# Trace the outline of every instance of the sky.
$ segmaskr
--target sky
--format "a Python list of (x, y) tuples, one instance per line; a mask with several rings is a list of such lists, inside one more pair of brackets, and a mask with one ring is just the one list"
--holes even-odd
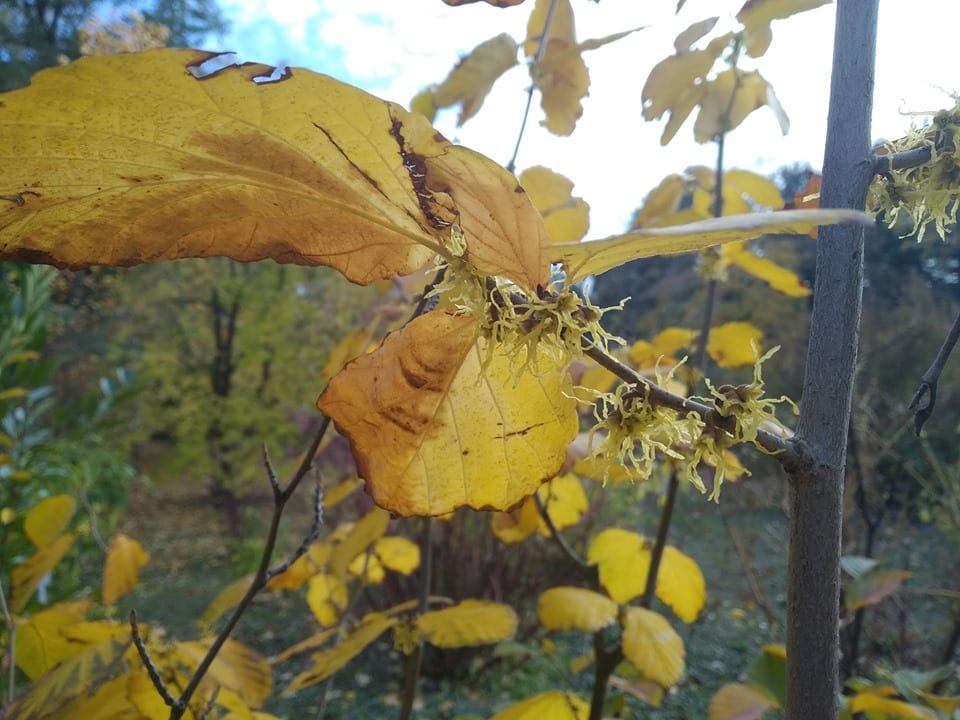
[[(517, 169), (543, 164), (575, 181), (574, 193), (591, 204), (591, 239), (622, 232), (634, 210), (663, 176), (697, 164), (714, 165), (715, 145), (694, 143), (691, 118), (666, 148), (659, 144), (663, 121), (646, 122), (642, 117), (641, 90), (651, 67), (673, 52), (673, 38), (692, 22), (718, 13), (729, 26), (743, 0), (688, 0), (678, 18), (675, 0), (573, 0), (579, 40), (602, 37), (628, 28), (647, 26), (629, 37), (584, 55), (592, 80), (582, 119), (571, 137), (557, 138), (538, 125), (542, 117), (537, 96), (517, 162)], [(244, 60), (308, 68), (350, 83), (379, 96), (406, 105), (418, 90), (442, 80), (459, 59), (482, 41), (505, 31), (522, 42), (534, 0), (504, 10), (481, 2), (452, 8), (437, 0), (219, 0), (231, 27), (227, 36), (211, 40), (207, 49), (235, 51)], [(785, 137), (768, 107), (757, 110), (726, 139), (726, 165), (768, 174), (783, 165), (801, 162), (820, 168), (826, 125), (835, 7), (828, 5), (773, 24), (773, 42), (767, 53), (753, 64), (771, 83), (792, 124)], [(949, 54), (959, 13), (943, 0), (881, 0), (873, 128), (875, 139), (900, 137), (916, 118), (908, 114), (953, 106), (950, 92), (960, 89)], [(521, 63), (498, 81), (479, 114), (462, 128), (456, 128), (456, 109), (440, 113), (434, 124), (444, 135), (506, 164), (519, 131), (530, 75)]]

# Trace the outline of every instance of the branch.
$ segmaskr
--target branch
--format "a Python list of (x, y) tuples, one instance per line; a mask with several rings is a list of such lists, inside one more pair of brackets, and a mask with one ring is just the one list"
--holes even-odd
[[(584, 342), (584, 354), (625, 382), (641, 386), (644, 390), (644, 395), (651, 403), (671, 409), (678, 413), (696, 412), (708, 427), (729, 431), (732, 426), (733, 418), (724, 418), (719, 415), (714, 407), (689, 398), (674, 394), (656, 384), (633, 369), (605, 352), (593, 344)], [(777, 454), (783, 462), (796, 459), (796, 450), (782, 435), (760, 429), (757, 436), (757, 444), (770, 454)]]
[[(841, 534), (847, 440), (859, 333), (862, 295), (864, 228), (840, 225), (820, 228), (817, 246), (816, 277), (798, 431), (791, 442), (798, 454), (780, 459), (787, 470), (791, 501), (787, 599), (787, 663), (786, 720), (837, 720), (839, 709), (839, 627)], [(874, 168), (870, 123), (875, 70), (877, 16), (879, 0), (837, 2), (830, 97), (820, 206), (827, 208), (863, 208)]]
[(15, 636), (16, 624), (10, 612), (6, 600), (5, 591), (1, 583), (0, 586), (0, 609), (3, 615), (8, 639), (8, 645), (7, 649), (9, 674), (7, 692), (7, 703), (12, 703), (15, 693), (16, 668), (15, 661)]
[[(916, 411), (914, 421), (916, 434), (919, 435), (924, 425), (932, 414), (935, 406), (938, 380), (947, 361), (960, 337), (960, 314), (958, 314), (935, 359), (932, 364), (921, 377), (921, 382), (909, 405), (909, 409)], [(927, 396), (927, 401), (922, 407), (919, 403)]]
[[(531, 77), (531, 83), (527, 89), (527, 97), (521, 125), (512, 155), (505, 167), (509, 172), (514, 173), (516, 168), (516, 162), (531, 107), (535, 84)], [(558, 0), (551, 0), (545, 19), (543, 28), (539, 38), (537, 52), (531, 63), (531, 68), (539, 68), (545, 54), (547, 44), (546, 40), (549, 34), (549, 30), (558, 4)]]
[[(422, 615), (427, 612), (432, 581), (433, 547), (432, 538), (433, 518), (425, 516), (421, 539), (421, 553), (423, 560), (418, 597), (418, 614)], [(422, 637), (416, 648), (407, 658), (401, 708), (399, 716), (400, 720), (408, 720), (413, 710), (422, 663), (424, 643)]]
[(597, 587), (599, 583), (598, 566), (590, 564), (579, 556), (573, 549), (559, 531), (549, 514), (546, 506), (540, 497), (537, 491), (532, 496), (540, 515), (547, 527), (553, 539), (558, 545), (565, 556), (582, 572), (593, 587)]
[(178, 701), (171, 694), (162, 679), (158, 669), (152, 660), (146, 647), (138, 626), (136, 611), (131, 609), (129, 617), (132, 639), (135, 646), (147, 672), (155, 688), (167, 706), (172, 708), (172, 713), (178, 705)]
[(933, 154), (933, 149), (930, 145), (906, 151), (892, 154), (875, 154), (873, 158), (873, 173), (882, 175), (890, 173), (891, 171), (909, 169), (921, 166), (931, 161)]
[[(265, 587), (270, 579), (284, 571), (306, 552), (322, 525), (322, 507), (319, 486), (316, 495), (314, 521), (305, 539), (294, 553), (278, 566), (271, 568), (270, 563), (277, 541), (281, 519), (285, 506), (313, 465), (313, 461), (321, 443), (331, 423), (330, 418), (325, 416), (301, 463), (285, 488), (281, 488), (268, 454), (264, 454), (264, 462), (274, 497), (274, 509), (259, 565), (251, 584), (201, 661), (179, 699), (167, 704), (171, 706), (170, 720), (178, 720), (182, 718), (192, 697), (221, 649), (257, 594)], [(168, 695), (155, 679), (154, 683), (166, 703)], [(148, 658), (144, 647), (141, 656), (146, 666)], [(135, 644), (138, 637), (134, 634)]]

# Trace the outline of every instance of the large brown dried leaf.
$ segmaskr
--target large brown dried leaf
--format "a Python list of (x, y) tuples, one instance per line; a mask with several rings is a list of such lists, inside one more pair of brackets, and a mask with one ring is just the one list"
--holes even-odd
[(502, 271), (528, 290), (547, 280), (550, 271), (541, 251), (546, 239), (541, 220), (510, 174), (485, 157), (449, 143), (421, 117), (328, 77), (300, 69), (289, 69), (268, 83), (273, 68), (252, 64), (226, 66), (225, 58), (192, 50), (158, 50), (122, 56), (88, 58), (37, 74), (31, 87), (4, 94), (0, 108), (0, 163), (4, 168), (0, 197), (0, 258), (74, 266), (95, 264), (120, 265), (191, 256), (225, 255), (245, 261), (267, 258), (307, 265), (331, 265), (359, 284), (411, 272), (428, 262), (450, 237), (449, 223), (460, 222), (468, 242), (468, 256), (483, 273)]
[(356, 359), (332, 380), (318, 402), (320, 409), (333, 419), (339, 431), (349, 437), (360, 472), (377, 504), (399, 515), (445, 515), (463, 504), (478, 509), (508, 510), (556, 474), (563, 464), (567, 445), (578, 431), (575, 403), (569, 396), (569, 378), (544, 357), (539, 359), (540, 376), (528, 371), (517, 377), (509, 357), (498, 348), (485, 367), (486, 347), (478, 338), (476, 318), (434, 311), (420, 317), (387, 338), (377, 351)]

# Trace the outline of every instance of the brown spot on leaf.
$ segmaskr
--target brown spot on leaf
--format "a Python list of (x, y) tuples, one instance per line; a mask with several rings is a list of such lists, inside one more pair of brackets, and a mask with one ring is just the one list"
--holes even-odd
[(378, 192), (385, 197), (387, 196), (376, 181), (365, 171), (353, 161), (325, 128), (314, 122), (313, 125), (322, 132), (331, 144), (352, 167), (363, 178)]

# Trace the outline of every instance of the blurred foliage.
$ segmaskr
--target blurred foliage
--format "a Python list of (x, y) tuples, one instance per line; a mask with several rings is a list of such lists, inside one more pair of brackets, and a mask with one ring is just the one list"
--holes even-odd
[[(115, 369), (112, 378), (104, 377), (93, 382), (97, 391), (78, 395), (70, 402), (60, 402), (57, 391), (59, 359), (46, 351), (53, 310), (50, 290), (57, 274), (48, 268), (0, 263), (0, 472), (0, 511), (4, 516), (0, 529), (0, 556), (5, 576), (12, 564), (33, 550), (22, 525), (28, 512), (45, 498), (60, 494), (72, 496), (84, 512), (75, 514), (72, 526), (78, 536), (81, 549), (94, 550), (108, 531), (118, 523), (125, 500), (125, 484), (134, 472), (108, 445), (104, 437), (110, 430), (108, 411), (125, 391), (125, 372)], [(57, 597), (66, 597), (81, 585), (79, 564), (61, 563), (56, 570), (62, 580), (55, 585)], [(5, 577), (3, 586), (8, 587), (9, 576)]]
[[(42, 0), (0, 0), (0, 92), (26, 85), (35, 71), (80, 57), (83, 38), (82, 28), (103, 5), (93, 0), (59, 0), (53, 3)], [(146, 20), (168, 28), (167, 42), (171, 46), (181, 47), (199, 43), (212, 34), (223, 34), (228, 27), (215, 0), (130, 0), (112, 5), (114, 12), (141, 11)]]

